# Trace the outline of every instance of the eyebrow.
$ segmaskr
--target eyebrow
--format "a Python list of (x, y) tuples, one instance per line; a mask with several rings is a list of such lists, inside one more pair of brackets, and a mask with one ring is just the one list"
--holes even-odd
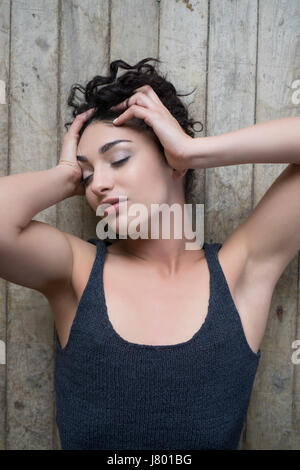
[[(109, 150), (114, 146), (120, 143), (125, 142), (132, 142), (132, 140), (124, 139), (120, 139), (109, 142), (108, 142), (98, 149), (99, 156), (100, 155), (101, 155), (108, 151)], [(87, 156), (77, 155), (77, 160), (84, 162), (88, 162)]]

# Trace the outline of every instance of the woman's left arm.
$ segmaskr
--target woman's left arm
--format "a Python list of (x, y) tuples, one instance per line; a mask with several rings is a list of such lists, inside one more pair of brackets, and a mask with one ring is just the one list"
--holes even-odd
[(201, 137), (190, 139), (186, 148), (186, 166), (194, 169), (253, 163), (289, 163), (300, 164), (300, 117), (290, 117), (267, 121), (234, 131), (214, 136)]
[(281, 173), (266, 192), (249, 216), (228, 238), (224, 243), (229, 244), (233, 241), (243, 255), (251, 279), (259, 278), (265, 282), (275, 285), (285, 268), (298, 252), (300, 248), (300, 117), (290, 117), (261, 123), (239, 130), (220, 135), (209, 137), (191, 139), (186, 148), (186, 167), (193, 168), (206, 168), (249, 163), (285, 163), (289, 164)]

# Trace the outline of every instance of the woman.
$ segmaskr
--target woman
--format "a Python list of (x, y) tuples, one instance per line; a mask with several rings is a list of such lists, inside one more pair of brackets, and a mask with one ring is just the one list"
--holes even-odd
[[(272, 121), (215, 137), (196, 138), (189, 128), (192, 123), (172, 84), (145, 62), (157, 59), (147, 58), (132, 67), (120, 60), (110, 64), (110, 77), (95, 77), (85, 87), (73, 86), (68, 100), (75, 118), (64, 138), (59, 164), (53, 169), (3, 177), (0, 182), (2, 232), (0, 238), (0, 276), (7, 280), (40, 291), (47, 299), (52, 309), (58, 336), (55, 374), (57, 421), (63, 449), (237, 449), (260, 356), (260, 346), (264, 333), (273, 292), (279, 277), (300, 248), (300, 171), (299, 118), (289, 118)], [(111, 198), (120, 200), (119, 207), (113, 206), (101, 218), (118, 233), (130, 232), (130, 224), (134, 218), (128, 211), (137, 202), (145, 208), (140, 224), (148, 236), (153, 222), (150, 210), (153, 204), (177, 204), (183, 209), (193, 169), (235, 164), (263, 162), (291, 163), (276, 180), (246, 221), (231, 233), (223, 243), (206, 243), (197, 250), (185, 250), (186, 234), (178, 239), (173, 235), (182, 222), (173, 221), (169, 238), (150, 238), (120, 237), (111, 245), (98, 238), (86, 241), (41, 222), (31, 220), (37, 213), (72, 195), (84, 195), (94, 211)], [(77, 89), (84, 93), (85, 102), (79, 106), (73, 99)], [(119, 66), (130, 70), (116, 80)]]

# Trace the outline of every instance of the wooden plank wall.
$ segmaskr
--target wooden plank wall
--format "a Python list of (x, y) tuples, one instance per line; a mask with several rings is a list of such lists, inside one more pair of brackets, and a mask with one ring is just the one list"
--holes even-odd
[[(5, 84), (5, 100), (0, 100), (0, 177), (4, 175), (51, 168), (58, 162), (65, 123), (70, 117), (65, 101), (71, 84), (77, 82), (83, 84), (97, 74), (107, 74), (111, 60), (122, 59), (132, 64), (148, 56), (157, 57), (164, 61), (159, 68), (174, 84), (179, 93), (186, 93), (197, 87), (193, 94), (183, 98), (194, 118), (204, 123), (204, 131), (194, 136), (215, 135), (279, 117), (299, 115), (299, 105), (292, 102), (293, 82), (300, 79), (300, 2), (294, 0), (93, 0), (0, 0), (0, 91)], [(39, 293), (0, 279), (0, 340), (6, 344), (7, 356), (4, 364), (0, 364), (0, 449), (60, 449), (60, 444), (55, 419), (54, 372), (55, 345), (54, 326), (49, 305)], [(299, 259), (295, 257), (280, 278), (273, 297), (266, 333), (261, 347), (262, 355), (240, 444), (238, 449), (300, 449), (300, 366), (292, 363), (292, 342), (300, 337), (299, 306)], [(209, 242), (222, 242), (251, 212), (271, 184), (286, 165), (264, 164), (248, 164), (198, 170), (194, 202), (205, 203), (205, 239)], [(76, 196), (47, 209), (34, 217), (85, 239), (95, 236), (95, 228), (98, 220), (82, 197)]]

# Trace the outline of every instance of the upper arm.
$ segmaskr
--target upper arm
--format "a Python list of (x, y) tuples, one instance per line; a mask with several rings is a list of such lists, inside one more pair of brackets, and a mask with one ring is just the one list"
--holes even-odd
[(254, 275), (258, 274), (261, 279), (264, 277), (266, 283), (274, 286), (277, 282), (284, 270), (300, 249), (300, 165), (294, 164), (289, 164), (277, 178), (264, 195), (250, 215), (238, 228), (239, 240), (244, 249), (245, 257), (245, 262), (248, 268), (248, 272), (252, 271)]
[(57, 283), (68, 283), (72, 281), (73, 256), (72, 247), (66, 234), (58, 229), (46, 223), (33, 220), (21, 232), (14, 234), (10, 237), (6, 235), (0, 241), (0, 277), (17, 284), (45, 293), (48, 287)]

